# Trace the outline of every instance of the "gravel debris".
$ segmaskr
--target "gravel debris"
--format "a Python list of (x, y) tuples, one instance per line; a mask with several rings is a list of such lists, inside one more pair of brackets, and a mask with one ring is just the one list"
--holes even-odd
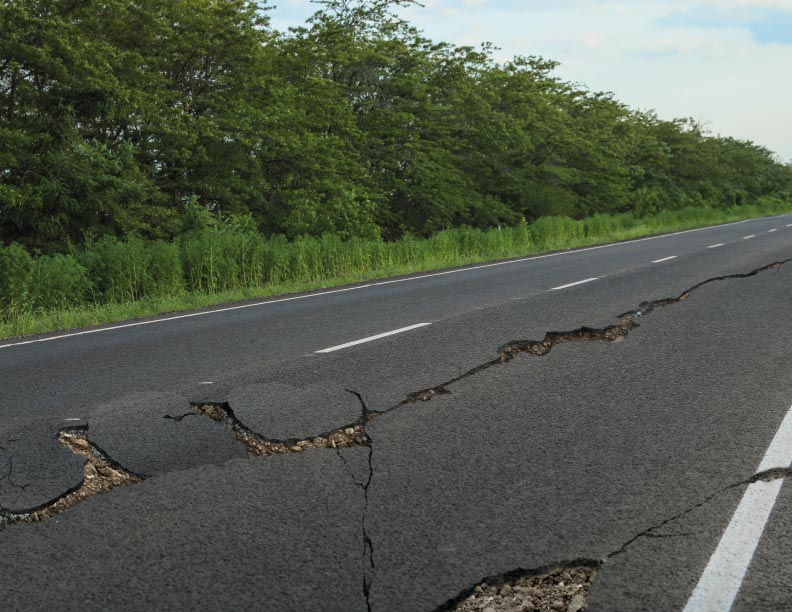
[(471, 594), (451, 609), (457, 612), (585, 612), (588, 592), (599, 568), (588, 566), (579, 567), (559, 568), (543, 574), (525, 576), (509, 581), (486, 581), (476, 586)]
[(214, 421), (225, 426), (233, 431), (237, 440), (243, 444), (251, 455), (264, 457), (277, 454), (300, 453), (307, 449), (330, 449), (345, 448), (353, 446), (369, 446), (370, 442), (363, 424), (357, 423), (346, 426), (322, 435), (307, 438), (300, 440), (274, 440), (266, 438), (248, 428), (234, 415), (233, 411), (227, 403), (220, 404), (208, 403), (191, 403), (191, 410), (195, 413), (204, 414)]

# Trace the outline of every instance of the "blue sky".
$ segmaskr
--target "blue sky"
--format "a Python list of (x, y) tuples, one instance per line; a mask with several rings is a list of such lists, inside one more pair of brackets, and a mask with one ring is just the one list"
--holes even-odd
[(718, 30), (739, 29), (749, 31), (758, 44), (779, 44), (788, 45), (792, 44), (792, 11), (770, 6), (752, 6), (722, 7), (712, 4), (698, 4), (686, 10), (674, 11), (658, 21), (660, 27), (714, 29)]
[[(586, 84), (592, 90), (614, 92), (619, 99), (636, 108), (655, 109), (664, 118), (693, 116), (713, 132), (753, 141), (774, 151), (785, 161), (792, 161), (792, 113), (789, 109), (792, 98), (792, 0), (721, 0), (714, 2), (679, 0), (423, 0), (424, 8), (413, 7), (402, 11), (403, 16), (433, 39), (475, 45), (487, 40), (499, 47), (498, 59), (505, 60), (515, 55), (539, 55), (562, 62), (557, 74), (568, 80)], [(272, 0), (276, 7), (270, 14), (274, 27), (281, 29), (302, 23), (317, 7), (308, 0)]]

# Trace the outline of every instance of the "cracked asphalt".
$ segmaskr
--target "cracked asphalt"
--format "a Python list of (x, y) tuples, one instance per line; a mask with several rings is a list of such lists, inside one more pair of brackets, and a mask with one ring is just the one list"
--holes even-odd
[[(25, 344), (0, 340), (0, 510), (0, 598), (2, 610), (312, 610), (433, 611), (490, 576), (583, 562), (600, 566), (588, 598), (588, 610), (683, 610), (792, 402), (792, 262), (767, 268), (792, 256), (792, 215), (596, 249), (467, 270), (185, 318)], [(733, 610), (792, 610), (789, 471), (768, 474), (784, 484), (734, 604)], [(17, 518), (34, 509), (49, 507), (82, 485), (86, 460), (58, 442), (58, 431), (75, 427), (122, 468), (144, 479), (83, 500), (38, 523)], [(502, 347), (584, 327), (590, 330), (556, 343), (542, 356), (524, 352), (503, 358)], [(253, 456), (237, 434), (242, 427), (276, 449), (270, 456)], [(432, 325), (323, 354), (317, 351), (419, 323)], [(214, 420), (196, 408), (227, 405), (235, 418)], [(345, 430), (362, 427), (368, 443), (346, 444)], [(603, 337), (602, 330), (621, 324), (625, 333)], [(322, 434), (322, 448), (308, 448)]]

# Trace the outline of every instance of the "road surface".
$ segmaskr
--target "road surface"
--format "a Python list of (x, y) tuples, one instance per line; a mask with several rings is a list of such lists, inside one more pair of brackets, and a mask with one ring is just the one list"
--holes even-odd
[(792, 325), (792, 233), (792, 216), (781, 216), (625, 243), (324, 291), (60, 334), (0, 341), (0, 591), (3, 610), (437, 610), (489, 576), (580, 564), (599, 568), (588, 598), (589, 610), (792, 610), (791, 523), (792, 491), (785, 481), (792, 453)]

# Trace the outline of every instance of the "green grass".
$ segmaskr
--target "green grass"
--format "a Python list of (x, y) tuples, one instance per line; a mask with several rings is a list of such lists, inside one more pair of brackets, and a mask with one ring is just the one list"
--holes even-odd
[(417, 273), (560, 250), (583, 247), (747, 219), (792, 212), (792, 203), (767, 199), (756, 205), (722, 210), (689, 208), (636, 219), (631, 213), (614, 216), (600, 215), (577, 221), (563, 217), (541, 218), (536, 223), (482, 231), (470, 228), (449, 229), (429, 238), (406, 237), (393, 243), (362, 239), (343, 241), (332, 234), (318, 238), (306, 237), (290, 242), (280, 238), (268, 239), (238, 223), (217, 225), (183, 237), (173, 243), (107, 239), (66, 256), (32, 258), (16, 247), (0, 247), (0, 339), (109, 323), (251, 299), (338, 286), (391, 276)]

